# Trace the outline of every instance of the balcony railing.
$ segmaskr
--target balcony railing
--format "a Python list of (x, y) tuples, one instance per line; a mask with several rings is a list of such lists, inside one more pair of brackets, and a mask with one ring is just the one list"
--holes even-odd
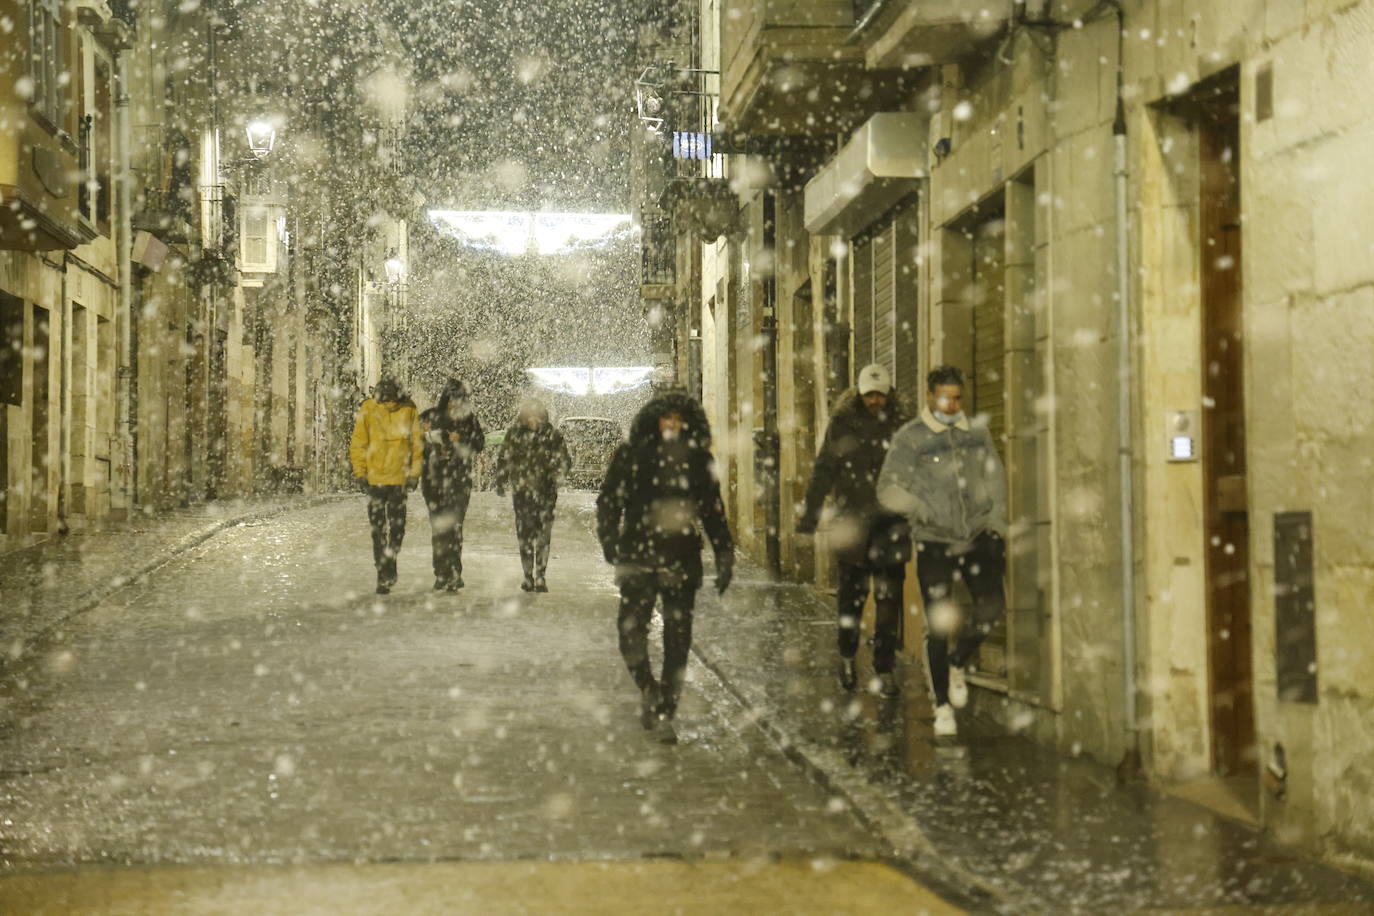
[(111, 0), (110, 5), (112, 14), (119, 20), (131, 27), (137, 25), (137, 10), (138, 4), (132, 0)]
[(235, 197), (227, 193), (224, 185), (202, 185), (200, 189), (202, 247), (206, 255), (232, 261), (236, 253), (238, 241), (237, 209)]
[[(721, 178), (725, 176), (725, 156), (717, 140), (720, 74), (716, 71), (676, 67), (672, 61), (648, 66), (636, 82), (639, 117), (653, 136), (646, 152), (651, 171), (664, 180), (700, 178)], [(655, 164), (660, 159), (665, 165)]]

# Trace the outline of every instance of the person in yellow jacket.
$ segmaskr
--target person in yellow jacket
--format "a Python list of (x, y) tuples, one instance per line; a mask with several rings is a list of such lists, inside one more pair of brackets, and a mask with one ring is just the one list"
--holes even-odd
[(368, 514), (372, 535), (378, 594), (387, 594), (397, 581), (397, 558), (405, 532), (407, 494), (416, 488), (421, 473), (423, 438), (417, 410), (413, 402), (401, 394), (399, 383), (384, 377), (377, 384), (373, 397), (365, 401), (359, 409), (350, 444), (350, 458), (354, 476), (360, 488), (368, 497)]

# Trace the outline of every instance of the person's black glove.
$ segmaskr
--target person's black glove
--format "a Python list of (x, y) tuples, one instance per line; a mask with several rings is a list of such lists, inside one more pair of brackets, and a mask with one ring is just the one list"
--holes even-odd
[(414, 477), (407, 477), (405, 485), (407, 493), (415, 491), (419, 484), (419, 476)]
[(504, 498), (506, 495), (506, 491), (504, 485), (496, 485), (495, 492), (498, 497)]
[(733, 577), (733, 559), (718, 557), (716, 563), (716, 567), (715, 586), (718, 594), (723, 594), (729, 586)]
[(809, 515), (804, 515), (798, 521), (796, 527), (796, 533), (803, 535), (813, 535), (817, 531), (818, 523), (817, 519), (813, 516)]
[(605, 544), (603, 547), (603, 556), (606, 562), (613, 566), (618, 564), (618, 558), (617, 553), (613, 544)]
[(367, 478), (364, 475), (359, 477), (355, 478), (355, 482), (360, 492), (367, 494), (369, 491), (369, 486)]

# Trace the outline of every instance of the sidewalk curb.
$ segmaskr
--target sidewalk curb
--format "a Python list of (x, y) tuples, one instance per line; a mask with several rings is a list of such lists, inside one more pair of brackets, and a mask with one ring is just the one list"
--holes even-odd
[(875, 788), (863, 773), (838, 759), (833, 751), (795, 738), (766, 711), (753, 704), (723, 670), (710, 659), (697, 643), (691, 651), (718, 683), (746, 711), (750, 723), (756, 727), (795, 765), (824, 790), (844, 801), (850, 811), (863, 825), (881, 838), (891, 851), (895, 866), (908, 866), (922, 882), (936, 885), (934, 889), (975, 911), (1027, 912), (1024, 902), (1030, 896), (995, 885), (943, 856), (921, 829), (917, 821)]
[(74, 600), (72, 609), (23, 638), (22, 649), (15, 656), (0, 656), (0, 672), (13, 667), (29, 655), (31, 649), (42, 644), (56, 631), (70, 621), (91, 610), (124, 588), (142, 581), (159, 569), (225, 530), (249, 521), (268, 519), (287, 512), (311, 508), (348, 497), (348, 493), (328, 493), (314, 496), (297, 503), (252, 510), (239, 515), (226, 516), (190, 533), (157, 554), (127, 575), (117, 577), (85, 591)]
[[(949, 860), (936, 847), (920, 827), (918, 822), (873, 786), (862, 772), (850, 767), (825, 748), (795, 738), (765, 710), (754, 704), (725, 671), (711, 660), (697, 638), (690, 651), (715, 681), (744, 711), (748, 719), (794, 765), (823, 790), (843, 800), (860, 824), (883, 839), (893, 855), (888, 863), (973, 912), (1034, 912), (1031, 895), (1019, 888), (999, 887)], [(749, 558), (736, 552), (736, 569), (751, 569), (763, 573)], [(818, 606), (827, 606), (822, 597), (810, 591)]]

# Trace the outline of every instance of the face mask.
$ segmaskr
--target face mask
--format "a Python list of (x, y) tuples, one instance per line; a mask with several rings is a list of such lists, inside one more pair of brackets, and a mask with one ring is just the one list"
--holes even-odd
[(934, 417), (941, 423), (948, 426), (955, 425), (963, 416), (962, 410), (953, 414), (948, 414), (935, 409), (933, 412)]

